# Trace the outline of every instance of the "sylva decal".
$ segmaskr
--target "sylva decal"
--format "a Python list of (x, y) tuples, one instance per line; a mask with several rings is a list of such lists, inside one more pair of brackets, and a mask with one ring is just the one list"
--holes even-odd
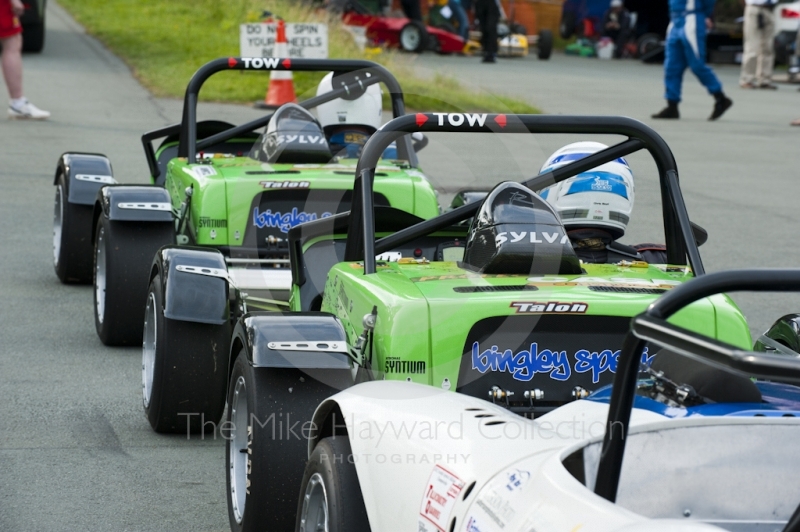
[(421, 374), (426, 373), (426, 361), (414, 361), (402, 360), (398, 357), (387, 357), (385, 364), (385, 373)]
[(199, 228), (227, 228), (227, 220), (223, 219), (213, 219), (209, 217), (199, 217), (198, 224)]
[[(472, 368), (482, 373), (489, 371), (511, 373), (515, 380), (529, 383), (537, 373), (546, 374), (552, 379), (558, 381), (567, 381), (575, 373), (592, 373), (592, 383), (598, 383), (602, 374), (607, 371), (616, 374), (617, 362), (620, 350), (613, 351), (608, 349), (597, 352), (581, 349), (569, 357), (566, 351), (552, 351), (548, 349), (540, 350), (536, 342), (530, 344), (529, 348), (515, 352), (511, 349), (499, 350), (496, 344), (482, 351), (478, 342), (474, 342), (472, 348)], [(646, 347), (642, 356), (642, 363), (649, 365), (654, 355), (650, 356)]]
[(298, 188), (309, 188), (311, 182), (307, 181), (261, 181), (260, 184), (263, 188), (268, 189), (275, 189)]
[(293, 227), (302, 223), (328, 217), (333, 214), (329, 212), (325, 212), (320, 215), (316, 213), (311, 213), (300, 211), (295, 207), (290, 213), (273, 212), (269, 209), (263, 212), (259, 212), (259, 208), (255, 207), (253, 213), (253, 225), (259, 228), (278, 228), (281, 232), (286, 233)]
[(512, 302), (510, 306), (516, 309), (516, 313), (521, 314), (554, 313), (552, 314), (581, 314), (586, 313), (589, 304), (578, 302), (569, 303), (565, 302), (550, 301), (552, 302)]
[(324, 135), (303, 135), (291, 134), (287, 135), (281, 134), (273, 135), (268, 138), (268, 146), (277, 146), (285, 144), (297, 143), (302, 144), (314, 144), (327, 145), (327, 141)]
[(558, 240), (560, 244), (565, 244), (569, 242), (569, 238), (566, 234), (562, 235), (557, 232), (552, 233), (546, 232), (524, 232), (499, 232), (495, 238), (497, 247), (508, 241), (512, 243), (523, 241), (534, 243), (554, 243)]

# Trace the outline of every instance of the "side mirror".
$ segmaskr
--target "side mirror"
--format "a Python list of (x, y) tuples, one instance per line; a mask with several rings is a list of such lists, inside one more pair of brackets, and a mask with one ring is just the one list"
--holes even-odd
[(703, 228), (694, 222), (690, 222), (691, 228), (698, 247), (703, 245), (708, 239), (708, 232)]

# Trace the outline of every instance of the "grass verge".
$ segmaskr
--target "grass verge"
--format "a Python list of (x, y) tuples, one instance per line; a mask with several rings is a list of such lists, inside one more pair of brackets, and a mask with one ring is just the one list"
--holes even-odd
[[(333, 19), (325, 12), (292, 0), (168, 0), (59, 0), (60, 4), (72, 14), (88, 31), (129, 64), (137, 78), (158, 97), (182, 97), (189, 79), (199, 66), (214, 58), (239, 55), (239, 23), (258, 21), (261, 11), (266, 8), (292, 22), (326, 22), (329, 26), (329, 57), (334, 58), (353, 58), (373, 60), (386, 66), (398, 79), (405, 92), (407, 107), (413, 110), (533, 113), (539, 112), (535, 107), (511, 97), (468, 90), (451, 77), (438, 74), (431, 80), (424, 80), (414, 75), (411, 63), (413, 57), (391, 51), (372, 55), (358, 49), (338, 19)], [(200, 96), (203, 101), (251, 102), (264, 99), (267, 78), (263, 73), (233, 72), (227, 75), (216, 75), (205, 84)], [(295, 73), (294, 80), (297, 94), (312, 94), (322, 74), (312, 73)]]

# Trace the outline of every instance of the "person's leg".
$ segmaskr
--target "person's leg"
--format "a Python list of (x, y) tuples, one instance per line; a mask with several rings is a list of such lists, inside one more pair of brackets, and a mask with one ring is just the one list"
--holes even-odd
[(447, 3), (453, 12), (454, 16), (458, 23), (458, 31), (460, 36), (466, 41), (468, 37), (469, 27), (469, 21), (466, 12), (460, 2), (451, 0)]
[(705, 21), (701, 16), (691, 15), (687, 17), (684, 33), (685, 42), (684, 51), (686, 61), (692, 71), (703, 86), (705, 86), (709, 93), (713, 95), (722, 92), (722, 85), (715, 73), (705, 62), (706, 50), (705, 44), (706, 40)]
[(659, 119), (679, 119), (679, 114), (678, 105), (681, 99), (682, 80), (684, 71), (687, 67), (680, 37), (682, 30), (681, 28), (676, 28), (671, 24), (667, 31), (667, 38), (665, 46), (664, 78), (665, 84), (665, 97), (667, 101), (667, 107), (658, 113), (651, 115), (652, 118)]
[(744, 13), (743, 32), (743, 43), (744, 47), (743, 52), (739, 83), (744, 88), (752, 88), (756, 83), (755, 75), (758, 58), (759, 42), (759, 32), (757, 26), (757, 17), (759, 8), (746, 4)]
[(498, 39), (497, 26), (499, 22), (500, 14), (499, 10), (495, 2), (491, 2), (488, 6), (485, 27), (486, 38), (485, 41), (485, 51), (493, 56), (497, 55), (498, 47)]
[(9, 96), (13, 101), (23, 97), (22, 68), (22, 59), (21, 55), (22, 47), (22, 34), (17, 34), (7, 38), (0, 39), (0, 45), (2, 45), (2, 54), (0, 58), (3, 74), (8, 90)]
[(760, 63), (758, 66), (759, 73), (757, 80), (759, 87), (766, 88), (778, 88), (772, 82), (772, 78), (774, 63), (774, 49), (773, 36), (775, 32), (775, 15), (773, 11), (763, 9), (763, 18), (764, 26), (761, 31), (760, 40), (760, 51), (759, 49)]

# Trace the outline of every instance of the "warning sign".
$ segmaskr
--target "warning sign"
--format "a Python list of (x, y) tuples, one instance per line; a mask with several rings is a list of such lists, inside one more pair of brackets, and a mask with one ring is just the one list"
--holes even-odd
[(464, 482), (452, 473), (437, 465), (432, 472), (426, 487), (420, 509), (420, 530), (428, 530), (429, 524), (434, 525), (438, 531), (444, 532), (456, 501), (464, 487)]
[[(328, 29), (326, 24), (294, 23), (285, 23), (288, 52), (289, 58), (324, 59), (328, 58)], [(274, 51), (277, 32), (277, 23), (256, 23), (254, 24), (241, 24), (240, 29), (240, 57), (275, 57)]]

